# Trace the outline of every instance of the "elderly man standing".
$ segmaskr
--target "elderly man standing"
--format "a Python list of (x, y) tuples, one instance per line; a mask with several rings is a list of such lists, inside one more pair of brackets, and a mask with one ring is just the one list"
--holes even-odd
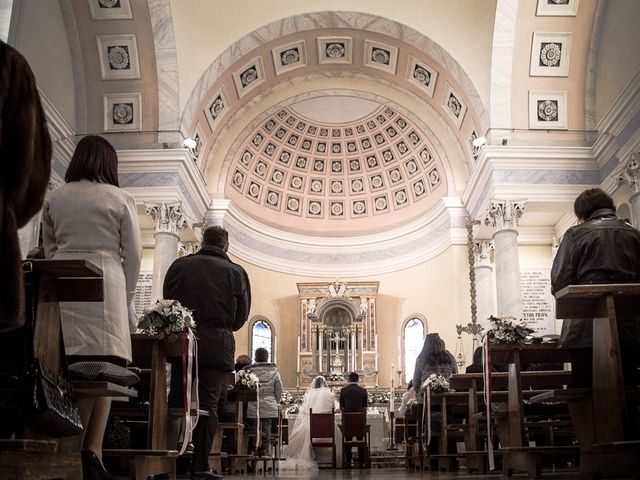
[[(164, 299), (174, 299), (193, 311), (198, 340), (199, 394), (200, 408), (209, 412), (209, 417), (200, 417), (193, 434), (194, 451), (191, 469), (191, 479), (218, 479), (222, 477), (213, 473), (209, 466), (208, 459), (217, 427), (218, 419), (217, 407), (223, 385), (223, 373), (234, 371), (235, 342), (233, 334), (245, 324), (250, 310), (251, 296), (249, 279), (244, 269), (230, 260), (226, 253), (228, 248), (228, 234), (222, 227), (214, 226), (206, 229), (203, 234), (202, 248), (194, 254), (177, 259), (170, 267), (164, 281), (163, 295)], [(183, 376), (180, 364), (173, 364), (169, 400), (170, 406), (183, 406)]]

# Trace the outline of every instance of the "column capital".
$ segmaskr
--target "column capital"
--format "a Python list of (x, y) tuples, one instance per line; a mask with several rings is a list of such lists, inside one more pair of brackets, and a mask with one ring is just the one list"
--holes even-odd
[(625, 164), (618, 178), (618, 184), (628, 183), (632, 190), (633, 194), (640, 194), (640, 152), (631, 155), (631, 159)]
[(200, 243), (196, 241), (189, 241), (187, 242), (179, 242), (178, 249), (178, 257), (189, 255), (194, 253), (200, 249)]
[(475, 240), (473, 244), (474, 266), (477, 267), (481, 266), (490, 267), (494, 260), (494, 246), (493, 241), (489, 240)]
[(517, 201), (507, 200), (491, 199), (489, 207), (484, 219), (484, 223), (498, 230), (503, 230), (508, 229), (517, 230), (518, 225), (518, 221), (524, 212), (525, 206), (525, 201), (521, 200)]
[(180, 204), (167, 204), (163, 202), (158, 204), (146, 204), (146, 213), (152, 217), (155, 222), (155, 233), (169, 233), (177, 235), (179, 230), (187, 226), (187, 218), (184, 213)]

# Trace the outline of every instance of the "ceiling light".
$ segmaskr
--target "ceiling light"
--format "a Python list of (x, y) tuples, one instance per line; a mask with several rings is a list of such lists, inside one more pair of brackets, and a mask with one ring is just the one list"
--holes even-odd
[(486, 144), (486, 140), (487, 141), (485, 136), (481, 136), (472, 140), (472, 145), (477, 148), (478, 148)]
[(183, 140), (183, 145), (188, 148), (191, 149), (195, 149), (197, 145), (197, 142), (193, 139), (190, 137), (188, 137)]

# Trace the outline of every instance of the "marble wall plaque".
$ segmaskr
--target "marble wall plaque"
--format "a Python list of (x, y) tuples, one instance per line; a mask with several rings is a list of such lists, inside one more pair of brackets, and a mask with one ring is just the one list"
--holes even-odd
[(142, 131), (142, 97), (141, 93), (124, 93), (122, 94), (107, 94), (103, 95), (103, 132)]
[(576, 16), (578, 8), (579, 0), (538, 0), (536, 15), (539, 16)]
[(550, 268), (542, 268), (540, 269), (522, 269), (520, 273), (522, 297), (523, 316), (523, 320), (526, 321), (528, 327), (533, 329), (536, 335), (555, 334), (555, 300), (551, 293)]
[(573, 34), (570, 32), (534, 32), (533, 37), (530, 64), (530, 76), (561, 76), (565, 77), (569, 75), (569, 66)]
[(102, 80), (140, 79), (140, 72), (136, 36), (132, 34), (128, 35), (100, 35), (96, 36), (99, 60), (101, 69), (101, 76)]
[(351, 64), (353, 55), (353, 41), (352, 37), (345, 37), (334, 36), (330, 37), (317, 37), (318, 53), (319, 64), (333, 63), (342, 64)]
[(567, 91), (529, 91), (529, 128), (534, 129), (554, 129), (558, 130), (567, 129)]
[(129, 0), (88, 0), (92, 18), (94, 20), (111, 20), (132, 19), (133, 17)]

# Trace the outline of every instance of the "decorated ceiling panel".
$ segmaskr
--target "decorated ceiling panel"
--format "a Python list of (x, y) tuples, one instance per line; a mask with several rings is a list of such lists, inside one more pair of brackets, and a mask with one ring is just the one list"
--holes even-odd
[[(423, 132), (405, 116), (388, 106), (380, 106), (375, 112), (359, 120), (344, 124), (323, 124), (309, 120), (295, 111), (295, 107), (282, 109), (255, 128), (237, 151), (228, 174), (225, 195), (248, 214), (270, 223), (283, 223), (274, 216), (284, 215), (296, 220), (294, 229), (313, 232), (329, 227), (334, 230), (338, 222), (348, 223), (348, 228), (366, 231), (414, 218), (424, 212), (448, 191), (441, 161)], [(379, 217), (374, 225), (369, 220), (373, 217)]]

